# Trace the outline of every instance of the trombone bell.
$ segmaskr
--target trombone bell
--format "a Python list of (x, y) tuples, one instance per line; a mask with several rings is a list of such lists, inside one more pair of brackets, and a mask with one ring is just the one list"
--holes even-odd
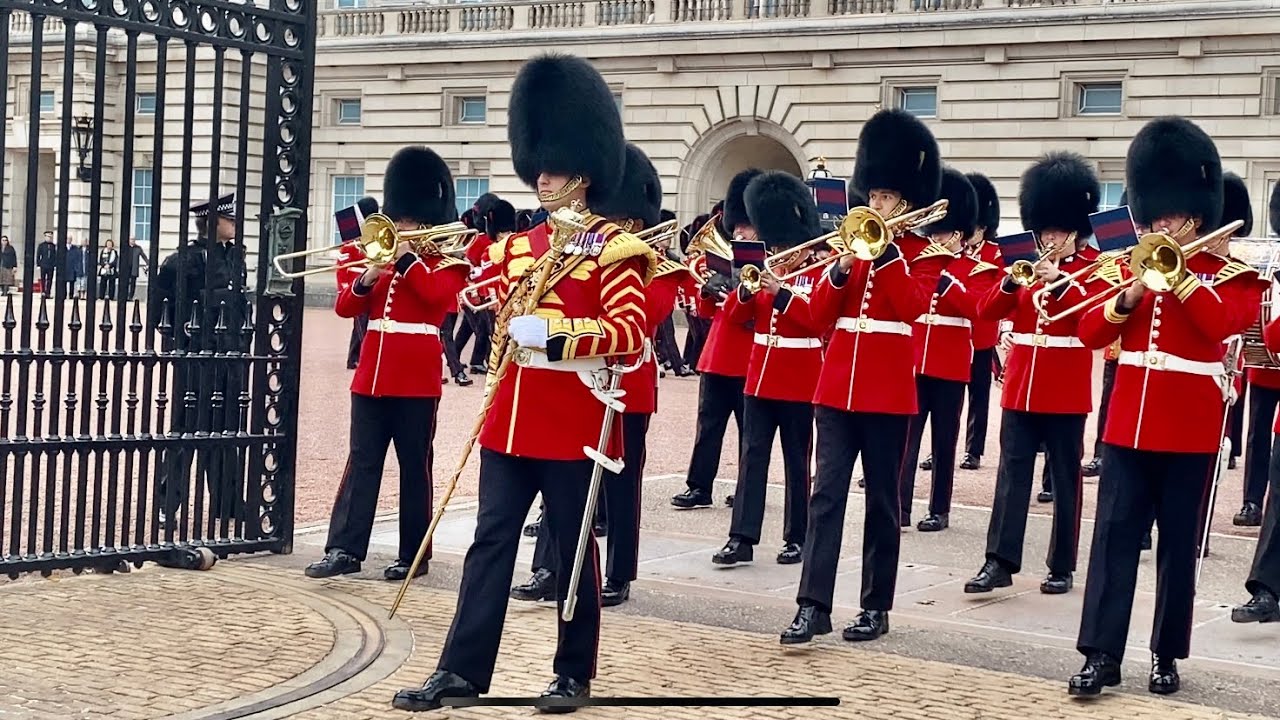
[(841, 242), (857, 259), (874, 260), (884, 253), (892, 237), (888, 224), (876, 211), (868, 207), (857, 207), (850, 210), (837, 231)]

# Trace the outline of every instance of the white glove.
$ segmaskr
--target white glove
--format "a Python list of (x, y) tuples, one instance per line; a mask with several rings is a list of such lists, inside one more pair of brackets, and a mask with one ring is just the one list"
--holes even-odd
[(545, 349), (547, 347), (548, 331), (546, 320), (535, 316), (526, 315), (513, 318), (510, 322), (508, 330), (510, 337), (514, 339), (519, 346)]
[(482, 273), (482, 269), (478, 267), (473, 267), (469, 272), (469, 278), (473, 280), (479, 278)]

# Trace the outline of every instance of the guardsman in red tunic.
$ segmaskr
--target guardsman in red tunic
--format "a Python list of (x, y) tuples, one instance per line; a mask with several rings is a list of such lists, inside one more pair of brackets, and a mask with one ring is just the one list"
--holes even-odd
[[(710, 507), (712, 503), (712, 486), (718, 470), (725, 432), (730, 416), (734, 417), (741, 437), (744, 390), (754, 334), (751, 323), (735, 321), (722, 308), (735, 280), (717, 271), (702, 287), (699, 314), (713, 319), (697, 367), (700, 377), (696, 435), (684, 491), (671, 498), (671, 505), (680, 510)], [(737, 174), (730, 183), (716, 230), (725, 240), (752, 231), (743, 196), (749, 182), (762, 172), (757, 169), (748, 169)]]
[[(1097, 210), (1101, 192), (1095, 170), (1082, 156), (1059, 151), (1042, 158), (1023, 174), (1019, 202), (1022, 225), (1039, 236), (1040, 246), (1055, 250), (1046, 260), (1035, 265), (1037, 285), (1022, 288), (1009, 274), (979, 302), (979, 315), (993, 320), (1013, 316), (1012, 346), (1005, 364), (1000, 444), (1001, 452), (983, 567), (964, 587), (965, 593), (983, 593), (1012, 585), (1012, 575), (1020, 572), (1036, 454), (1044, 446), (1047, 471), (1054, 481), (1054, 518), (1047, 564), (1049, 573), (1039, 589), (1049, 595), (1069, 592), (1076, 566), (1081, 502), (1081, 464), (1085, 423), (1091, 408), (1092, 353), (1075, 334), (1079, 313), (1049, 323), (1036, 307), (1033, 295), (1045, 284), (1089, 266), (1080, 253), (1092, 232), (1089, 215)], [(1091, 273), (1080, 282), (1060, 283), (1045, 302), (1048, 317), (1078, 303), (1111, 285), (1101, 274)], [(1017, 258), (1012, 249), (1003, 256), (1011, 265)]]
[[(1280, 468), (1276, 459), (1280, 457), (1280, 419), (1273, 424), (1272, 466), (1269, 475), (1269, 494), (1250, 573), (1244, 587), (1252, 596), (1248, 602), (1233, 609), (1232, 620), (1237, 623), (1280, 622), (1280, 603), (1277, 599), (1280, 594)], [(1280, 316), (1267, 324), (1263, 330), (1264, 343), (1270, 352), (1280, 354)], [(1272, 233), (1280, 237), (1280, 183), (1276, 183), (1270, 199), (1270, 220)]]
[[(999, 339), (999, 320), (975, 318), (972, 331), (974, 352), (971, 367), (971, 375), (967, 390), (968, 404), (965, 440), (965, 455), (958, 466), (965, 470), (975, 470), (980, 468), (987, 435), (991, 385), (998, 360), (995, 349)], [(968, 252), (978, 261), (998, 268), (1002, 266), (997, 242), (1000, 213), (999, 196), (990, 180), (981, 173), (968, 173), (967, 177), (978, 195), (978, 226), (968, 242)]]
[[(750, 324), (755, 330), (749, 359), (739, 466), (728, 542), (711, 558), (714, 564), (730, 566), (753, 561), (754, 546), (759, 543), (764, 517), (769, 464), (775, 436), (780, 436), (784, 465), (785, 486), (783, 547), (776, 559), (779, 564), (800, 563), (807, 526), (813, 410), (812, 399), (822, 361), (821, 331), (810, 312), (809, 293), (823, 270), (815, 268), (783, 286), (769, 269), (761, 270), (759, 286), (753, 291), (741, 283), (726, 301), (724, 311), (733, 323)], [(760, 241), (775, 254), (821, 235), (820, 217), (811, 190), (798, 178), (782, 171), (769, 171), (756, 176), (746, 188), (745, 199), (752, 230), (744, 239)], [(809, 257), (795, 252), (786, 268), (800, 267)]]
[[(1224, 366), (1224, 341), (1257, 321), (1264, 284), (1248, 265), (1200, 251), (1187, 259), (1184, 273), (1168, 279), (1173, 289), (1160, 293), (1134, 281), (1119, 295), (1086, 311), (1079, 323), (1079, 335), (1088, 347), (1100, 349), (1120, 338), (1119, 364), (1104, 436), (1104, 460), (1098, 487), (1098, 505), (1077, 647), (1086, 658), (1083, 669), (1069, 680), (1070, 695), (1094, 695), (1121, 682), (1121, 665), (1128, 636), (1142, 539), (1154, 516), (1160, 536), (1157, 552), (1156, 613), (1151, 641), (1152, 661), (1148, 690), (1165, 695), (1181, 688), (1176, 659), (1188, 657), (1194, 610), (1197, 532), (1223, 442), (1223, 418), (1230, 389)], [(1133, 140), (1127, 156), (1126, 175), (1130, 206), (1138, 227), (1167, 234), (1183, 246), (1218, 228), (1222, 210), (1223, 184), (1220, 158), (1212, 139), (1194, 124), (1180, 117), (1161, 117), (1148, 123)]]
[[(413, 711), (439, 709), (443, 698), (488, 693), (503, 632), (509, 589), (523, 523), (537, 493), (543, 497), (547, 527), (558, 553), (559, 598), (567, 593), (594, 464), (583, 447), (596, 449), (606, 413), (597, 383), (610, 358), (622, 359), (643, 352), (648, 333), (644, 288), (655, 266), (652, 250), (641, 240), (586, 209), (589, 204), (607, 199), (621, 183), (626, 154), (620, 115), (607, 83), (588, 62), (569, 55), (542, 55), (529, 60), (517, 74), (510, 95), (508, 133), (516, 174), (538, 193), (543, 209), (581, 212), (586, 229), (567, 238), (549, 221), (509, 237), (494, 256), (501, 269), (500, 299), (506, 300), (528, 291), (544, 262), (558, 263), (542, 295), (528, 300), (536, 305), (533, 314), (517, 315), (498, 334), (490, 367), (497, 368), (508, 337), (519, 346), (506, 373), (487, 382), (494, 399), (480, 432), (479, 504), (475, 538), (464, 560), (456, 612), (436, 669), (420, 689), (400, 690), (392, 701), (396, 708)], [(585, 698), (596, 671), (600, 616), (599, 551), (593, 538), (588, 543), (574, 620), (560, 620), (554, 666), (555, 678), (542, 697)], [(565, 113), (555, 99), (573, 98), (573, 113)], [(617, 447), (604, 450), (616, 458)]]
[[(474, 285), (496, 276), (497, 271), (489, 256), (489, 250), (495, 243), (499, 243), (516, 231), (516, 211), (510, 202), (495, 198), (486, 205), (485, 214), (474, 218), (480, 234), (467, 250), (466, 257), (471, 266), (470, 283)], [(468, 340), (474, 337), (469, 369), (472, 375), (484, 375), (490, 350), (490, 340), (493, 333), (495, 310), (492, 306), (478, 311), (464, 306), (463, 311), (466, 326), (460, 329), (456, 342), (460, 353)], [(496, 300), (496, 291), (491, 284), (476, 296), (470, 298), (472, 303)]]
[[(797, 614), (780, 639), (783, 644), (803, 643), (832, 630), (831, 611), (853, 466), (860, 454), (864, 471), (866, 504), (862, 554), (862, 613), (842, 634), (847, 641), (872, 640), (886, 633), (895, 590), (900, 541), (898, 472), (905, 453), (909, 420), (917, 411), (911, 324), (927, 307), (927, 295), (939, 278), (911, 276), (902, 243), (923, 243), (916, 235), (896, 237), (874, 261), (846, 255), (836, 261), (814, 289), (809, 305), (819, 328), (834, 328), (815, 391), (817, 473), (810, 502)], [(940, 194), (941, 166), (937, 143), (921, 120), (901, 110), (882, 110), (862, 126), (852, 184), (885, 219), (935, 202)]]
[(916, 527), (923, 532), (938, 532), (949, 526), (956, 453), (965, 388), (970, 379), (973, 350), (972, 326), (978, 301), (1001, 277), (996, 266), (978, 261), (963, 252), (965, 241), (975, 231), (978, 212), (977, 196), (969, 180), (957, 170), (944, 168), (940, 197), (949, 201), (945, 218), (923, 229), (934, 243), (917, 259), (917, 267), (936, 252), (942, 269), (925, 311), (914, 323), (913, 335), (918, 413), (911, 419), (906, 452), (900, 475), (900, 511), (903, 518), (910, 518), (916, 471), (925, 422), (930, 421), (932, 453), (929, 513)]
[[(432, 505), (432, 447), (441, 388), (441, 347), (439, 329), (449, 302), (466, 283), (467, 263), (435, 253), (418, 255), (409, 242), (401, 242), (393, 265), (367, 268), (360, 277), (342, 286), (334, 308), (339, 316), (350, 319), (366, 313), (371, 318), (351, 387), (352, 400), (349, 456), (334, 504), (324, 558), (306, 567), (306, 576), (320, 578), (358, 572), (367, 554), (388, 445), (394, 442), (400, 469), (400, 533), (398, 559), (383, 572), (387, 580), (404, 581), (415, 553), (425, 535)], [(445, 162), (425, 147), (406, 147), (389, 161), (384, 179), (385, 214), (404, 231), (453, 222), (457, 219), (453, 182)], [(426, 561), (419, 566), (419, 575), (427, 571)]]
[[(605, 577), (601, 596), (602, 606), (618, 606), (629, 598), (630, 585), (638, 576), (638, 546), (643, 472), (646, 457), (647, 433), (651, 417), (657, 410), (658, 367), (655, 353), (649, 352), (644, 357), (645, 361), (636, 371), (623, 375), (621, 382), (625, 410), (621, 418), (624, 467), (620, 473), (606, 472), (604, 482), (604, 513), (609, 519), (607, 527), (608, 546)], [(633, 233), (659, 224), (663, 193), (659, 176), (648, 157), (635, 144), (628, 144), (625, 175), (618, 190), (606, 200), (596, 203), (593, 211)], [(528, 582), (511, 588), (511, 599), (526, 601), (548, 601), (555, 598), (557, 585), (556, 550), (547, 525), (540, 521), (532, 565), (533, 574)], [(662, 322), (674, 310), (677, 288), (690, 273), (687, 267), (675, 261), (663, 260), (645, 290), (645, 308), (652, 340)]]
[[(364, 251), (358, 242), (360, 238), (360, 228), (364, 218), (378, 211), (378, 204), (376, 199), (367, 196), (360, 199), (357, 205), (338, 211), (335, 215), (340, 236), (346, 242), (338, 249), (337, 264), (340, 266), (365, 259)], [(353, 370), (357, 367), (361, 348), (368, 324), (368, 314), (354, 317), (352, 332), (349, 340), (347, 369)], [(364, 265), (356, 265), (337, 271), (335, 278), (339, 292), (364, 273), (365, 269)]]

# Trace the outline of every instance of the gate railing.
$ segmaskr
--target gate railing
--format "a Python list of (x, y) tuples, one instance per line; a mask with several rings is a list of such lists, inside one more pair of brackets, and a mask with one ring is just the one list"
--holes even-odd
[[(264, 257), (283, 234), (305, 248), (316, 7), (310, 0), (188, 3), (181, 0), (0, 0), (0, 128), (25, 128), (25, 146), (10, 147), (9, 132), (1, 132), (0, 228), (15, 240), (14, 269), (0, 247), (0, 280), (20, 274), (21, 286), (2, 300), (0, 359), (0, 575), (67, 568), (113, 570), (148, 560), (203, 567), (232, 552), (291, 551), (302, 306), (290, 288), (269, 287), (262, 262), (253, 278), (246, 271), (247, 247)], [(228, 207), (197, 218), (190, 206), (207, 200), (214, 209), (227, 194), (235, 195)], [(50, 117), (59, 118), (59, 137), (46, 137)], [(145, 266), (142, 284), (131, 281), (133, 268)], [(124, 239), (140, 235), (150, 240), (133, 248)], [(147, 298), (134, 297), (138, 284), (147, 287)]]

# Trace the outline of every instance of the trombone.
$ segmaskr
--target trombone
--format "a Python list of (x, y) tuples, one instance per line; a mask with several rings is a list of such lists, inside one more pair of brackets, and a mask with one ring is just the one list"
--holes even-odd
[[(500, 276), (496, 275), (465, 287), (458, 294), (459, 303), (474, 312), (486, 310), (496, 306), (498, 302), (496, 290), (501, 280)], [(473, 303), (472, 297), (479, 299)]]
[(1035, 273), (1035, 267), (1049, 258), (1057, 251), (1057, 246), (1049, 246), (1043, 249), (1035, 261), (1020, 259), (1011, 264), (1008, 269), (1011, 279), (1021, 287), (1029, 288), (1035, 285), (1037, 281)]
[(455, 222), (423, 229), (403, 231), (397, 229), (394, 221), (384, 214), (375, 213), (368, 216), (361, 226), (361, 238), (354, 243), (363, 251), (363, 258), (329, 266), (300, 271), (286, 271), (281, 262), (318, 254), (338, 251), (348, 243), (342, 243), (324, 247), (282, 254), (272, 258), (274, 268), (281, 277), (292, 279), (358, 267), (380, 267), (393, 263), (399, 242), (408, 241), (416, 254), (441, 256), (462, 253), (479, 232), (459, 222)]
[(671, 219), (648, 228), (632, 233), (638, 238), (642, 240), (652, 247), (665, 240), (673, 240), (678, 234), (680, 229), (675, 219)]
[(1093, 308), (1117, 296), (1135, 282), (1139, 282), (1154, 292), (1167, 292), (1182, 282), (1187, 273), (1187, 260), (1193, 256), (1235, 233), (1245, 223), (1241, 220), (1237, 220), (1183, 246), (1171, 236), (1162, 232), (1154, 232), (1143, 235), (1136, 246), (1130, 251), (1128, 265), (1131, 277), (1052, 316), (1048, 316), (1041, 306), (1041, 314), (1046, 323), (1052, 323), (1079, 312)]

